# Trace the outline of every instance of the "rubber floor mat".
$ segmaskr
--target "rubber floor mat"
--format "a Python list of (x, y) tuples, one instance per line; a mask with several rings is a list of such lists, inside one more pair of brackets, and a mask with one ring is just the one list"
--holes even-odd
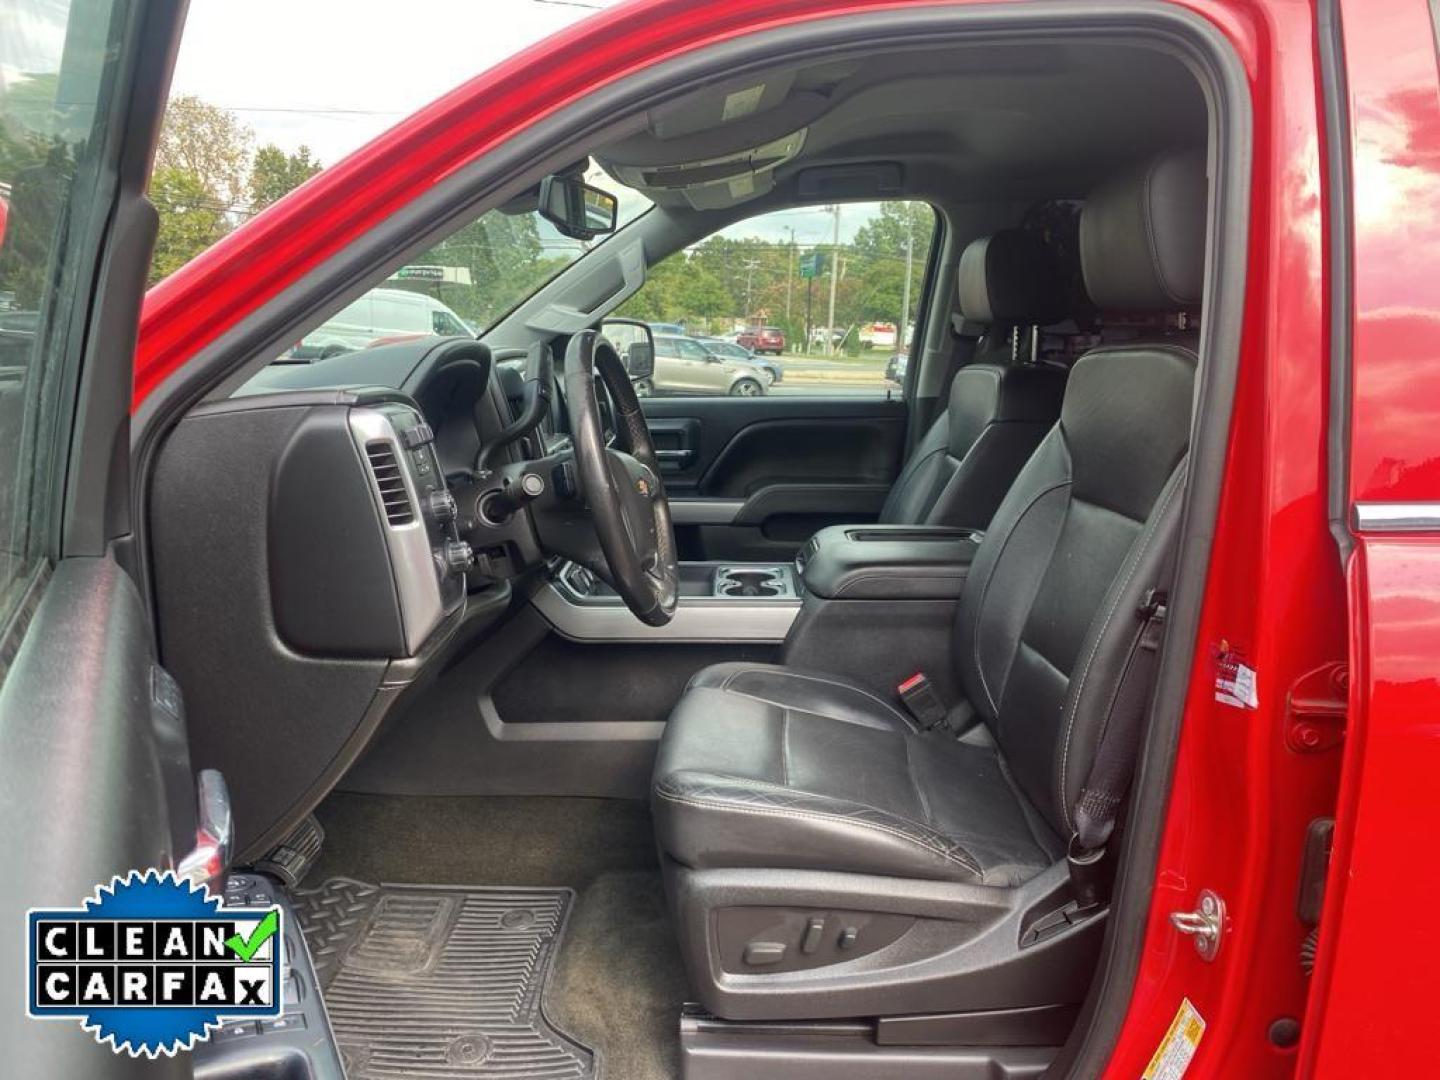
[(550, 1025), (544, 1014), (543, 999), (575, 897), (570, 889), (375, 885), (334, 877), (315, 889), (295, 891), (292, 898), (313, 959), (349, 1080), (474, 1080), (586, 1078), (598, 1075), (597, 1054)]

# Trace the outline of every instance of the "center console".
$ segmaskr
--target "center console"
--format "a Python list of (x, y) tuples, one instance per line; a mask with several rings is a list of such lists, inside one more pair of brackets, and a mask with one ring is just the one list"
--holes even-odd
[(944, 701), (958, 701), (962, 696), (950, 652), (958, 599), (983, 535), (972, 530), (937, 527), (868, 524), (828, 527), (817, 532), (796, 557), (804, 597), (803, 607), (787, 639), (783, 659), (788, 665), (842, 675), (858, 680), (891, 700), (898, 685), (917, 672), (924, 672)]
[(613, 589), (590, 570), (566, 560), (553, 567), (550, 579), (535, 592), (532, 602), (559, 633), (572, 640), (614, 642), (656, 640), (691, 642), (765, 642), (777, 644), (784, 641), (802, 605), (797, 568), (787, 564), (753, 563), (683, 562), (679, 564), (679, 599), (674, 617), (665, 627), (649, 627), (633, 616)]

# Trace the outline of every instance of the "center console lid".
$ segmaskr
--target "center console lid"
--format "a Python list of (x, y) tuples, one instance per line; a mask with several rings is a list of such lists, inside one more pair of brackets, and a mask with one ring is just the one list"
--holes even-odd
[(806, 591), (820, 598), (854, 600), (932, 600), (957, 598), (983, 534), (967, 529), (931, 526), (865, 524), (832, 526), (818, 531), (797, 556), (796, 563)]

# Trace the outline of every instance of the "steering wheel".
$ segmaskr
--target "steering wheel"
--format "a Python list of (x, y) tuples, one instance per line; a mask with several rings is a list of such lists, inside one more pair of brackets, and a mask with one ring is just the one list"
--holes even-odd
[[(613, 345), (594, 330), (585, 330), (571, 337), (565, 356), (565, 389), (571, 412), (575, 459), (580, 491), (592, 515), (594, 528), (610, 571), (609, 581), (632, 612), (649, 626), (663, 626), (673, 617), (678, 599), (678, 566), (673, 525), (655, 451), (635, 390)], [(613, 405), (616, 449), (607, 446), (597, 397), (596, 372), (603, 381)]]

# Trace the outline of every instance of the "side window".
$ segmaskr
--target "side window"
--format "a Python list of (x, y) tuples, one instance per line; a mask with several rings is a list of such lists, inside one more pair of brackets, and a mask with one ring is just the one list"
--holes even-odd
[(447, 311), (439, 310), (432, 312), (432, 329), (434, 333), (444, 335), (466, 335), (470, 332), (454, 315)]
[(898, 200), (786, 209), (743, 220), (652, 266), (645, 285), (613, 314), (648, 322), (655, 333), (682, 334), (656, 353), (692, 359), (718, 357), (717, 370), (698, 381), (674, 370), (657, 369), (653, 393), (670, 396), (762, 393), (794, 395), (880, 396), (898, 391), (903, 381), (937, 218), (927, 203)]
[(67, 391), (63, 358), (74, 345), (67, 337), (71, 313), (85, 306), (88, 293), (83, 268), (93, 215), (106, 209), (96, 160), (103, 142), (103, 124), (119, 48), (114, 36), (124, 23), (105, 2), (84, 5), (73, 11), (65, 0), (21, 0), (0, 6), (0, 631), (6, 626), (38, 568), (56, 551), (52, 495), (58, 488), (74, 390)]

